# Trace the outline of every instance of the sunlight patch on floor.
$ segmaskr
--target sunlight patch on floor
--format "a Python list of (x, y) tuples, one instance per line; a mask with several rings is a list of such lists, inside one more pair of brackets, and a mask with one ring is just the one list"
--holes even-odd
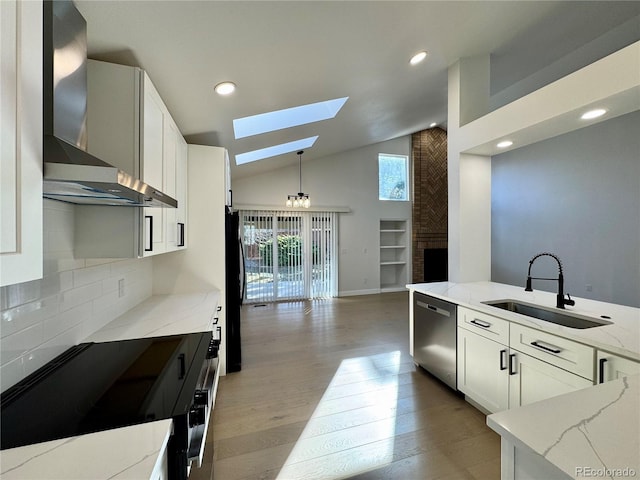
[[(401, 358), (399, 350), (387, 353), (343, 360), (277, 477), (278, 480), (308, 479), (321, 480), (333, 480), (345, 478), (387, 465), (393, 461), (398, 389), (398, 376)], [(359, 448), (374, 443), (373, 448)]]

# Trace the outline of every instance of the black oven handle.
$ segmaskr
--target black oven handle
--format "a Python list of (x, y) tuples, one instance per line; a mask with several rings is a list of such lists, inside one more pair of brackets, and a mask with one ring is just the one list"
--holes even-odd
[(179, 379), (184, 379), (186, 373), (185, 356), (185, 355), (186, 354), (182, 353), (178, 355), (178, 359), (180, 367), (179, 372)]

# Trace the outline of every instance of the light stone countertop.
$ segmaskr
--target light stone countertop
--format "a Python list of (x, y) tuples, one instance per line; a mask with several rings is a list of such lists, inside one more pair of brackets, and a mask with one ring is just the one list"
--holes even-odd
[[(156, 477), (160, 455), (165, 449), (172, 430), (172, 420), (168, 419), (68, 438), (0, 451), (0, 477), (4, 480), (21, 479), (55, 480), (92, 479), (142, 480)], [(202, 332), (212, 329), (213, 321), (220, 298), (220, 291), (200, 293), (153, 296), (123, 314), (87, 338), (84, 342), (99, 342)]]
[[(524, 446), (543, 457), (572, 478), (577, 479), (593, 476), (598, 478), (633, 477), (640, 476), (640, 375), (619, 379), (517, 408), (493, 414), (487, 417), (487, 424), (504, 438), (518, 445)], [(626, 470), (629, 474), (615, 474)]]
[(213, 292), (165, 295), (154, 295), (131, 309), (88, 337), (84, 342), (100, 342), (201, 332), (212, 330), (216, 308), (220, 301), (220, 291)]
[[(540, 455), (572, 478), (584, 478), (607, 469), (625, 468), (634, 470), (636, 476), (640, 474), (640, 375), (612, 381), (548, 399), (525, 406), (492, 414), (487, 417), (487, 424), (507, 440), (527, 448)], [(524, 292), (524, 288), (491, 282), (456, 283), (439, 282), (434, 283), (406, 285), (408, 289), (502, 318), (518, 324), (541, 330), (635, 360), (640, 362), (640, 309), (575, 297), (576, 306), (566, 306), (566, 311), (598, 319), (604, 314), (613, 324), (586, 329), (574, 329), (535, 319), (486, 305), (480, 302), (495, 300), (512, 299), (554, 308), (557, 294), (543, 291)], [(599, 475), (599, 478), (611, 478), (611, 475)]]
[(410, 290), (429, 295), (492, 315), (497, 316), (522, 325), (541, 330), (635, 360), (640, 362), (640, 309), (632, 307), (607, 303), (578, 297), (572, 297), (575, 301), (575, 306), (567, 306), (566, 311), (600, 320), (602, 315), (608, 316), (612, 324), (586, 329), (575, 329), (536, 319), (483, 304), (484, 301), (511, 299), (553, 308), (556, 304), (556, 294), (539, 290), (525, 293), (524, 288), (492, 282), (455, 283), (451, 282), (439, 282), (407, 285)]
[(172, 430), (172, 421), (169, 419), (52, 441), (0, 451), (0, 477), (4, 480), (82, 480), (93, 479), (138, 480), (153, 478), (155, 473), (161, 470), (160, 455), (165, 449)]

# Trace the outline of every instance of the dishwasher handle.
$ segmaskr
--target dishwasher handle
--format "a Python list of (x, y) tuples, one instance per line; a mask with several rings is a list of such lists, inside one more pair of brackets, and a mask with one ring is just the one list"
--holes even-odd
[(427, 309), (435, 313), (439, 314), (443, 316), (450, 317), (452, 313), (447, 310), (439, 308), (430, 304), (417, 300), (416, 303), (417, 306), (422, 308)]

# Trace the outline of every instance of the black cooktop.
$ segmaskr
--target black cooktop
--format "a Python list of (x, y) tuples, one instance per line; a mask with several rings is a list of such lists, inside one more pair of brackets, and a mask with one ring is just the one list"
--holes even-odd
[(0, 449), (5, 449), (156, 420), (171, 418), (188, 412), (211, 337), (211, 332), (99, 343), (84, 343), (71, 348), (0, 395)]

